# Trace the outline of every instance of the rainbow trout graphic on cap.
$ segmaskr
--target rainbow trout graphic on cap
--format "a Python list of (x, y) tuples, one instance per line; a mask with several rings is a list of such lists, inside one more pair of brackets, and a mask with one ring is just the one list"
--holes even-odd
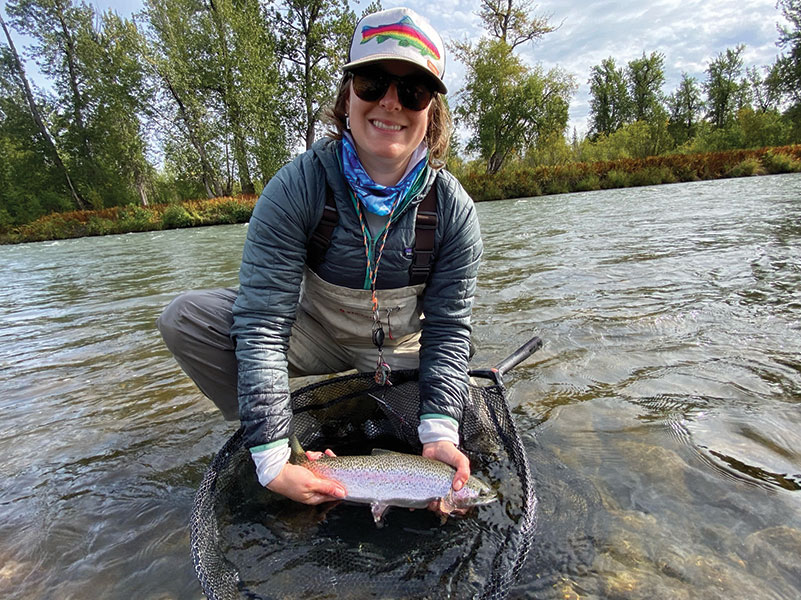
[(423, 56), (429, 55), (436, 60), (440, 60), (440, 54), (436, 45), (414, 23), (410, 17), (406, 16), (398, 22), (393, 24), (374, 26), (365, 25), (362, 30), (362, 36), (361, 45), (375, 39), (379, 45), (390, 39), (395, 40), (401, 46), (405, 47), (410, 46), (420, 51)]
[(364, 15), (358, 23), (353, 34), (347, 63), (342, 67), (345, 72), (367, 65), (384, 61), (401, 61), (413, 64), (431, 75), (431, 81), (439, 93), (447, 94), (447, 88), (443, 81), (446, 63), (445, 47), (439, 34), (426, 18), (406, 7), (398, 7)]

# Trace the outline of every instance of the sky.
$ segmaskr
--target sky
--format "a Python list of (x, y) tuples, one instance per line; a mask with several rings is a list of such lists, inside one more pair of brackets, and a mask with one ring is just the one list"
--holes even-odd
[[(743, 56), (745, 66), (763, 67), (772, 64), (779, 53), (777, 24), (784, 21), (775, 0), (641, 0), (631, 1), (542, 0), (534, 5), (533, 15), (548, 17), (550, 24), (559, 28), (539, 40), (519, 48), (518, 52), (529, 65), (540, 65), (546, 69), (559, 67), (573, 74), (579, 87), (571, 102), (569, 128), (575, 128), (580, 137), (587, 132), (589, 104), (589, 78), (591, 69), (605, 58), (613, 57), (618, 67), (624, 67), (630, 60), (656, 52), (664, 54), (666, 82), (663, 91), (670, 94), (678, 87), (683, 71), (703, 82), (707, 65), (719, 54), (739, 44), (745, 44)], [(382, 0), (384, 8), (406, 5), (429, 19), (445, 41), (477, 40), (483, 33), (481, 20), (476, 14), (479, 8), (478, 0)], [(86, 0), (101, 11), (112, 9), (122, 16), (129, 16), (141, 8), (141, 2), (128, 0)], [(451, 92), (457, 91), (464, 82), (464, 67), (454, 59), (446, 63), (445, 82)], [(362, 0), (357, 5), (351, 0), (351, 5), (358, 14), (370, 1)], [(25, 46), (18, 38), (17, 46)]]

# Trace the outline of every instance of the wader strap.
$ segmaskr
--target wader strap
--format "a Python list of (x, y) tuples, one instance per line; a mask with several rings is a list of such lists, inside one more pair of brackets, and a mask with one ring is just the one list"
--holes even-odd
[(413, 286), (427, 282), (433, 261), (434, 245), (435, 234), (438, 222), (436, 206), (437, 202), (436, 185), (436, 180), (418, 207), (415, 226), (415, 245), (410, 272), (410, 281), (409, 285)]
[[(409, 285), (413, 286), (427, 282), (433, 260), (435, 234), (438, 222), (437, 213), (436, 181), (418, 207), (415, 225), (415, 245), (412, 257), (412, 263), (409, 270), (410, 280)], [(322, 263), (327, 250), (330, 245), (333, 232), (339, 221), (339, 217), (332, 189), (327, 184), (326, 189), (326, 202), (322, 217), (307, 246), (307, 257), (306, 262), (313, 270)]]
[(330, 245), (333, 232), (339, 220), (339, 217), (334, 198), (334, 193), (330, 186), (326, 183), (326, 201), (321, 220), (318, 224), (307, 246), (307, 256), (306, 263), (313, 269), (319, 266), (322, 262), (327, 250)]

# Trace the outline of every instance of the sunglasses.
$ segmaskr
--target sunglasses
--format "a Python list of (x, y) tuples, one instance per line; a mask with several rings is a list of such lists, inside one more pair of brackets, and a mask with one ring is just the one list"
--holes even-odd
[(399, 101), (404, 108), (414, 111), (421, 111), (427, 107), (436, 92), (432, 89), (425, 76), (414, 74), (403, 76), (396, 76), (379, 69), (361, 69), (353, 72), (352, 81), (352, 87), (357, 97), (366, 102), (374, 102), (383, 98), (391, 84), (395, 84)]

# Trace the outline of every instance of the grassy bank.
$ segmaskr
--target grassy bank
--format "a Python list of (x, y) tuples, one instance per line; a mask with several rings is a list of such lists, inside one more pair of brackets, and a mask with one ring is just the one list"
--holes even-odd
[(134, 205), (110, 208), (97, 211), (77, 211), (51, 214), (7, 232), (0, 232), (0, 243), (17, 243), (136, 232), (210, 225), (244, 223), (249, 221), (257, 196), (237, 196), (191, 201), (178, 204), (143, 206)]
[[(459, 177), (475, 202), (573, 192), (791, 172), (801, 172), (801, 144), (783, 147), (698, 154), (678, 154), (639, 159), (629, 159), (592, 163), (574, 163), (552, 166), (510, 168), (494, 175), (468, 173)], [(249, 219), (257, 198), (253, 196), (237, 196), (194, 201), (167, 205), (115, 207), (98, 211), (78, 211), (52, 214), (25, 225), (0, 233), (0, 243), (16, 243), (220, 224), (243, 223)]]
[(494, 175), (480, 174), (468, 174), (460, 176), (460, 180), (475, 201), (482, 201), (596, 190), (769, 174), (801, 172), (801, 144), (783, 147), (696, 154), (683, 154), (656, 156), (644, 159), (625, 159), (593, 163), (574, 163), (552, 166), (510, 168)]

